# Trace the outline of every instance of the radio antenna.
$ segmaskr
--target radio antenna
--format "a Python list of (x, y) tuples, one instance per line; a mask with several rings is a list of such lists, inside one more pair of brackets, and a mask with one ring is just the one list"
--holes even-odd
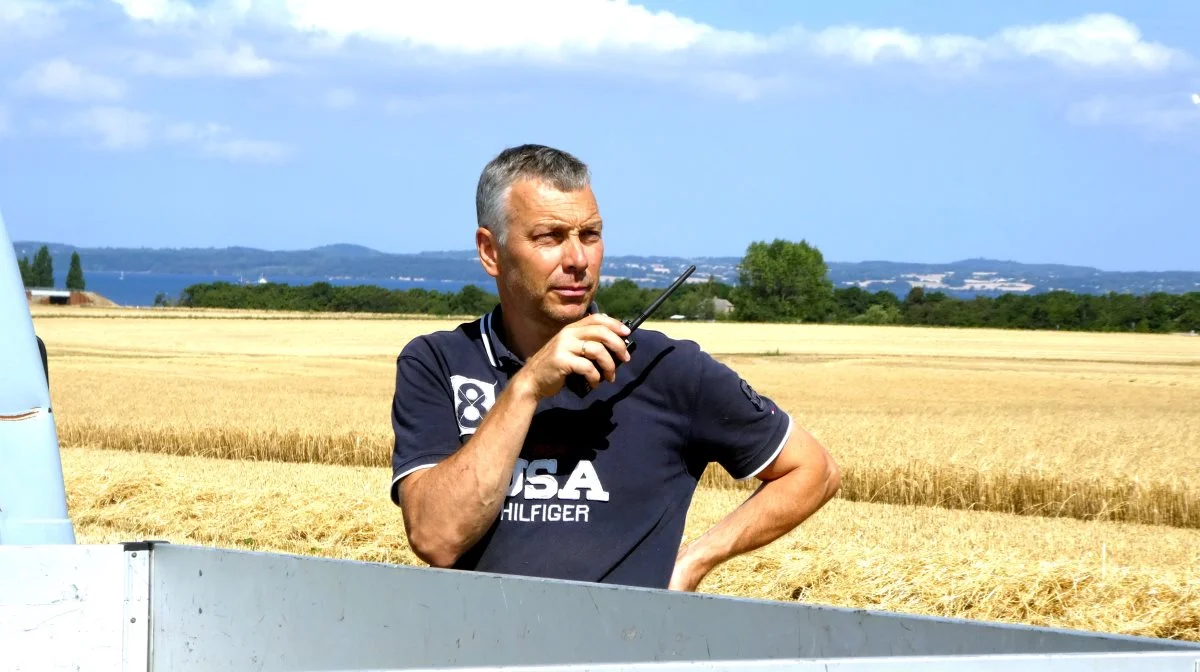
[(681, 275), (640, 314), (632, 320), (626, 323), (631, 331), (636, 329), (689, 277), (696, 269), (696, 265), (690, 265)]

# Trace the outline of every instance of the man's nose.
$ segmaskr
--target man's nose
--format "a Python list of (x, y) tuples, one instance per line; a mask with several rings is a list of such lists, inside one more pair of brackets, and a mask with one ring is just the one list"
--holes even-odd
[(586, 269), (587, 265), (587, 259), (583, 245), (577, 236), (569, 236), (564, 244), (563, 257), (563, 265), (566, 270), (579, 270)]

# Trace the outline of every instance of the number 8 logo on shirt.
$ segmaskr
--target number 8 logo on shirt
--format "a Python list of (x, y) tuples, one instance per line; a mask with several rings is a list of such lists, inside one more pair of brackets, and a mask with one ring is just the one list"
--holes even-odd
[(495, 383), (490, 383), (457, 375), (451, 375), (451, 381), (454, 392), (455, 413), (460, 430), (460, 434), (472, 434), (482, 422), (484, 417), (495, 401)]

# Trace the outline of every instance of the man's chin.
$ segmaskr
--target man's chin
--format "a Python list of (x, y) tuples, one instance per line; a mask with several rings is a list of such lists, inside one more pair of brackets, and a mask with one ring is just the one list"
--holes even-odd
[(592, 301), (592, 296), (552, 300), (544, 309), (557, 323), (568, 324), (584, 318), (588, 313), (588, 309)]

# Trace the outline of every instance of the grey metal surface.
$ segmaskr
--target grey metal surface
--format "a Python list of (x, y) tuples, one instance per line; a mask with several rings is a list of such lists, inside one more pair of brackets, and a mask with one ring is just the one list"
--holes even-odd
[(68, 517), (58, 441), (46, 378), (14, 250), (3, 219), (0, 215), (0, 369), (0, 545), (73, 544), (75, 540), (73, 526)]
[[(785, 672), (897, 672), (901, 670), (914, 670), (918, 672), (1008, 672), (1014, 670), (1033, 672), (1194, 672), (1200, 661), (1197, 653), (1138, 653), (1134, 654), (1065, 654), (838, 659), (795, 659), (760, 661), (716, 661), (564, 666), (530, 666), (457, 668), (455, 672)], [(396, 670), (361, 670), (356, 672), (400, 672)], [(403, 672), (423, 672), (422, 670), (409, 668)]]
[(38, 545), (34, 546), (0, 546), (0, 669), (37, 671), (70, 670), (94, 670), (98, 672), (118, 672), (122, 669), (122, 625), (125, 607), (124, 556), (121, 546)]
[(152, 581), (150, 573), (150, 551), (146, 550), (124, 552), (124, 589), (123, 612), (121, 622), (123, 633), (123, 669), (129, 672), (145, 672), (149, 667), (150, 631), (150, 594)]
[(338, 670), (380, 668), (626, 663), (631, 662), (820, 658), (1184, 650), (1200, 651), (1197, 644), (732, 598), (274, 554), (168, 545), (152, 551), (153, 669)]

